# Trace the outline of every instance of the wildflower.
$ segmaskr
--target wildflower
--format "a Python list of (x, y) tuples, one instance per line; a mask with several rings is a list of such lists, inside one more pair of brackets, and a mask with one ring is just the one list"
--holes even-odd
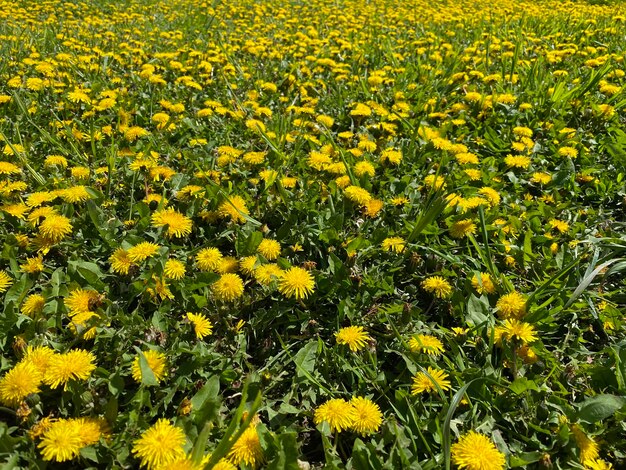
[(401, 151), (391, 148), (389, 148), (382, 151), (380, 159), (381, 162), (386, 162), (387, 160), (390, 164), (397, 165), (402, 161), (403, 156)]
[(75, 186), (61, 190), (58, 193), (61, 198), (66, 202), (70, 203), (74, 203), (83, 202), (91, 198), (91, 196), (85, 187), (86, 186)]
[(44, 221), (40, 224), (39, 229), (41, 235), (47, 242), (56, 243), (60, 241), (72, 232), (72, 225), (66, 216), (54, 214), (46, 217)]
[(368, 191), (360, 187), (351, 185), (345, 188), (344, 193), (347, 198), (352, 201), (360, 205), (365, 205), (370, 201), (372, 197)]
[(375, 174), (375, 168), (370, 162), (366, 161), (361, 161), (355, 164), (354, 170), (355, 176), (360, 177), (366, 175), (373, 177)]
[(212, 247), (210, 248), (206, 248), (199, 251), (196, 256), (196, 261), (198, 268), (204, 271), (216, 271), (218, 268), (223, 258), (223, 256), (217, 248)]
[(450, 227), (450, 235), (454, 238), (463, 238), (469, 235), (475, 233), (477, 228), (475, 224), (469, 219), (465, 219), (453, 223)]
[(426, 391), (427, 392), (436, 391), (440, 389), (445, 392), (451, 388), (451, 384), (446, 373), (441, 370), (428, 367), (427, 371), (428, 375), (426, 373), (422, 372), (417, 373), (413, 378), (413, 382), (411, 388), (412, 395), (418, 395)]
[[(148, 366), (152, 372), (156, 381), (159, 382), (167, 375), (166, 360), (166, 356), (162, 352), (151, 350), (142, 352)], [(140, 357), (138, 354), (134, 360), (131, 369), (132, 377), (136, 382), (141, 383), (143, 377), (140, 362)]]
[(28, 346), (25, 354), (21, 362), (24, 363), (29, 363), (33, 365), (40, 374), (42, 374), (42, 378), (48, 367), (53, 356), (55, 356), (56, 352), (50, 348), (45, 346), (41, 346), (37, 347)]
[(185, 264), (178, 260), (174, 259), (168, 259), (165, 264), (163, 273), (166, 279), (171, 279), (178, 280), (182, 279), (185, 275), (186, 271)]
[(601, 459), (588, 459), (585, 464), (586, 468), (589, 470), (610, 470), (614, 469), (612, 464)]
[(438, 276), (431, 276), (423, 281), (421, 285), (426, 292), (432, 293), (436, 297), (441, 299), (446, 298), (450, 296), (452, 292), (452, 287), (450, 283), (442, 277)]
[(154, 425), (143, 433), (134, 443), (132, 452), (140, 458), (142, 466), (146, 467), (151, 470), (160, 468), (180, 458), (185, 456), (183, 447), (186, 441), (186, 437), (182, 429), (174, 426), (166, 419), (159, 419)]
[(499, 194), (495, 189), (488, 187), (482, 187), (478, 192), (486, 198), (489, 202), (490, 206), (496, 206), (500, 203), (501, 199), (500, 195)]
[(369, 399), (361, 397), (354, 397), (349, 402), (353, 409), (353, 416), (350, 428), (362, 435), (370, 434), (378, 431), (382, 423), (383, 417), (379, 407)]
[(10, 286), (14, 283), (13, 282), (12, 278), (5, 272), (7, 271), (2, 270), (1, 272), (0, 270), (0, 293), (1, 293), (5, 292), (8, 288)]
[(499, 470), (504, 469), (506, 464), (505, 457), (495, 446), (491, 440), (485, 436), (474, 431), (470, 432), (462, 436), (457, 443), (453, 444), (451, 448), (451, 455), (453, 463), (461, 469), (474, 470)]
[(36, 316), (41, 313), (45, 305), (45, 298), (40, 294), (30, 294), (24, 301), (21, 308), (20, 312), (24, 315), (34, 318)]
[(255, 270), (258, 258), (254, 255), (243, 258), (239, 262), (239, 266), (242, 272), (246, 274), (252, 274)]
[(486, 293), (488, 294), (492, 294), (496, 292), (496, 287), (489, 273), (481, 273), (478, 275), (474, 275), (471, 280), (471, 284), (474, 289), (480, 294)]
[(166, 233), (169, 238), (175, 237), (177, 238), (185, 236), (191, 233), (192, 225), (191, 219), (172, 208), (168, 208), (154, 213), (151, 218), (152, 224), (156, 227), (167, 227)]
[(244, 291), (244, 286), (243, 281), (237, 274), (227, 273), (221, 276), (213, 285), (212, 288), (215, 295), (219, 300), (230, 301), (242, 296)]
[(569, 225), (566, 221), (556, 220), (558, 219), (553, 219), (549, 221), (549, 226), (550, 224), (551, 228), (555, 229), (561, 233), (566, 233), (569, 229)]
[(350, 111), (350, 115), (356, 117), (366, 117), (371, 116), (372, 112), (371, 108), (370, 108), (366, 105), (362, 103), (356, 103), (355, 107), (354, 109)]
[(192, 323), (197, 339), (202, 339), (206, 336), (212, 334), (213, 325), (205, 316), (201, 314), (187, 313), (186, 318)]
[(25, 398), (34, 393), (39, 392), (39, 387), (42, 380), (42, 375), (38, 369), (30, 362), (20, 362), (5, 374), (0, 381), (0, 401), (7, 406), (17, 407), (23, 402)]
[(79, 289), (72, 290), (68, 296), (64, 298), (64, 304), (69, 311), (69, 314), (72, 316), (93, 310), (95, 304), (99, 302), (99, 296), (98, 291)]
[(327, 422), (332, 432), (333, 431), (339, 432), (350, 428), (354, 420), (355, 412), (354, 408), (347, 402), (343, 399), (331, 399), (318, 407), (314, 413), (314, 423), (318, 425), (323, 422)]
[(371, 198), (365, 205), (363, 209), (364, 214), (369, 217), (373, 218), (377, 216), (382, 209), (384, 204), (382, 200)]
[(411, 338), (408, 343), (409, 349), (413, 352), (422, 352), (434, 356), (440, 355), (444, 351), (444, 347), (442, 342), (437, 338), (430, 335), (420, 334), (412, 337)]
[(335, 335), (337, 344), (341, 344), (348, 345), (352, 352), (356, 352), (362, 349), (366, 346), (367, 342), (371, 340), (371, 337), (365, 332), (363, 327), (359, 326), (348, 326), (340, 329)]
[(71, 380), (87, 380), (96, 367), (95, 363), (95, 356), (90, 352), (80, 349), (75, 349), (62, 354), (57, 354), (51, 357), (49, 364), (44, 376), (44, 382), (54, 389), (62, 384), (66, 384)]
[(244, 463), (252, 467), (256, 466), (256, 464), (263, 460), (263, 452), (257, 430), (255, 425), (251, 423), (235, 443), (231, 449), (228, 456), (229, 459), (233, 464), (238, 465)]
[(240, 223), (244, 223), (246, 219), (245, 219), (244, 215), (248, 215), (249, 211), (246, 206), (245, 201), (242, 197), (236, 195), (230, 197), (227, 201), (222, 202), (218, 208), (218, 212), (221, 217), (230, 217), (233, 222)]
[(76, 458), (79, 454), (80, 450), (84, 445), (81, 426), (76, 424), (75, 420), (67, 420), (63, 419), (50, 424), (49, 428), (44, 433), (42, 439), (38, 446), (41, 450), (43, 459), (48, 461), (53, 460), (57, 462), (62, 462)]
[(515, 156), (509, 155), (504, 159), (505, 165), (516, 168), (526, 169), (530, 166), (531, 160), (529, 157), (518, 155)]
[(445, 189), (446, 185), (445, 180), (442, 176), (438, 176), (433, 174), (429, 174), (424, 179), (424, 184), (429, 187), (436, 191)]
[(263, 239), (257, 248), (257, 252), (264, 256), (268, 260), (272, 260), (277, 259), (281, 252), (281, 248), (280, 243), (275, 240), (267, 239)]
[(578, 425), (575, 424), (571, 426), (571, 431), (577, 446), (578, 446), (580, 453), (579, 455), (580, 461), (583, 465), (587, 465), (588, 462), (598, 459), (599, 455), (599, 449), (598, 445), (593, 438), (588, 437)]
[(44, 268), (43, 261), (42, 257), (38, 256), (29, 258), (22, 264), (20, 266), (21, 271), (31, 274), (35, 274), (41, 272)]
[(504, 335), (507, 339), (520, 341), (522, 343), (531, 343), (537, 339), (536, 332), (534, 328), (531, 324), (514, 319), (506, 319), (502, 327)]
[(142, 242), (132, 247), (127, 251), (127, 255), (129, 260), (134, 263), (138, 263), (143, 261), (157, 254), (159, 249), (159, 245), (151, 242)]
[(532, 183), (541, 184), (549, 184), (552, 179), (551, 175), (550, 175), (546, 173), (538, 172), (534, 172), (530, 180)]
[(297, 299), (305, 298), (314, 291), (315, 283), (314, 279), (310, 272), (300, 267), (293, 267), (283, 273), (279, 282), (279, 291), (288, 298), (294, 297)]
[(393, 251), (399, 253), (403, 251), (407, 242), (403, 238), (399, 237), (391, 237), (383, 240), (381, 245), (383, 250), (389, 251)]
[(500, 316), (505, 319), (512, 318), (521, 318), (525, 313), (526, 305), (526, 300), (519, 292), (514, 291), (500, 297), (497, 302), (496, 307)]

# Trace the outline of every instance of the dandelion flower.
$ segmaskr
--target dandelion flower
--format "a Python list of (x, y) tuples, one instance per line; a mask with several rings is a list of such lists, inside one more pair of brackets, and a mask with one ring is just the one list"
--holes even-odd
[(232, 257), (223, 257), (216, 271), (221, 274), (230, 273), (236, 273), (239, 267), (239, 264), (236, 258)]
[(156, 227), (167, 227), (166, 234), (170, 238), (174, 237), (179, 238), (190, 234), (192, 229), (192, 223), (191, 219), (172, 208), (168, 208), (154, 213), (151, 218), (152, 224)]
[(217, 248), (212, 247), (210, 248), (206, 248), (199, 251), (196, 256), (196, 261), (198, 268), (204, 271), (216, 271), (218, 268), (223, 258), (223, 256)]
[(413, 378), (413, 382), (411, 388), (412, 395), (418, 395), (426, 391), (426, 392), (437, 391), (438, 387), (443, 391), (447, 391), (451, 388), (451, 384), (446, 373), (441, 370), (435, 369), (428, 367), (427, 371), (430, 376), (430, 378), (426, 373), (422, 372), (417, 373)]
[(205, 316), (201, 314), (187, 313), (186, 317), (192, 324), (197, 338), (202, 339), (206, 336), (212, 334), (213, 325)]
[(453, 444), (451, 448), (451, 455), (453, 463), (461, 469), (474, 470), (500, 470), (504, 468), (506, 463), (504, 455), (498, 450), (490, 439), (485, 436), (474, 431), (470, 432), (462, 436), (457, 443)]
[(100, 296), (97, 291), (89, 290), (85, 290), (80, 288), (72, 291), (68, 296), (63, 299), (64, 304), (69, 311), (70, 317), (78, 314), (92, 311), (95, 304), (98, 300)]
[(26, 261), (22, 264), (20, 266), (21, 271), (31, 274), (35, 274), (40, 272), (44, 270), (43, 259), (40, 255), (36, 257), (31, 257), (26, 259)]
[(388, 251), (392, 251), (398, 253), (402, 252), (405, 248), (406, 242), (403, 238), (399, 237), (391, 237), (383, 240), (381, 245), (382, 249)]
[(52, 349), (46, 346), (42, 346), (36, 347), (28, 346), (25, 354), (21, 362), (24, 363), (29, 363), (33, 365), (42, 376), (42, 380), (46, 371), (49, 366), (52, 357), (56, 355), (56, 352)]
[(350, 428), (354, 420), (355, 412), (354, 407), (343, 399), (331, 399), (318, 407), (315, 411), (314, 416), (314, 423), (318, 425), (323, 422), (327, 422), (331, 430), (339, 432)]
[(450, 227), (450, 235), (454, 238), (462, 238), (466, 237), (470, 234), (474, 234), (477, 228), (470, 218), (454, 222)]
[(423, 289), (428, 292), (433, 294), (436, 297), (441, 299), (446, 298), (450, 296), (452, 292), (452, 287), (450, 283), (442, 277), (438, 276), (431, 276), (423, 281), (422, 284)]
[(444, 352), (444, 348), (443, 343), (437, 338), (431, 335), (419, 334), (411, 338), (408, 343), (409, 349), (413, 352), (420, 352), (420, 351), (429, 355), (437, 356)]
[(537, 336), (534, 328), (531, 324), (514, 319), (506, 319), (503, 326), (502, 326), (504, 334), (507, 339), (520, 341), (522, 344), (531, 343), (537, 340)]
[(505, 319), (512, 318), (516, 318), (518, 319), (524, 316), (526, 309), (526, 299), (519, 293), (514, 291), (500, 297), (496, 303), (496, 307), (500, 316)]
[(314, 291), (315, 283), (314, 279), (310, 272), (300, 267), (293, 267), (283, 273), (279, 283), (279, 289), (282, 294), (289, 298), (295, 297), (297, 299), (305, 298)]
[(75, 186), (61, 190), (58, 193), (61, 198), (66, 202), (70, 203), (74, 203), (83, 202), (91, 198), (91, 196), (87, 190), (86, 186), (80, 185), (79, 186)]
[(260, 284), (264, 286), (268, 286), (275, 280), (280, 278), (283, 274), (283, 270), (276, 264), (265, 264), (257, 267), (254, 271), (254, 277), (256, 281)]
[(249, 210), (246, 206), (245, 200), (240, 196), (236, 195), (230, 197), (229, 200), (222, 202), (218, 208), (219, 215), (226, 218), (227, 217), (231, 218), (232, 221), (238, 223), (244, 223), (247, 219), (243, 216), (249, 214)]
[(363, 326), (348, 326), (340, 329), (335, 335), (337, 344), (344, 345), (348, 345), (352, 352), (356, 352), (364, 348), (371, 339), (371, 337), (364, 330)]
[(370, 201), (372, 197), (370, 193), (366, 190), (360, 187), (351, 185), (345, 188), (344, 193), (347, 198), (352, 201), (360, 205), (365, 205)]
[(573, 425), (571, 429), (574, 439), (580, 451), (580, 461), (583, 465), (587, 465), (587, 462), (598, 459), (599, 455), (599, 449), (598, 445), (593, 438), (588, 437), (578, 425)]
[(174, 426), (166, 419), (159, 419), (156, 424), (144, 432), (138, 440), (134, 441), (132, 452), (138, 456), (141, 461), (141, 465), (150, 469), (157, 469), (185, 456), (183, 447), (186, 441), (186, 437), (182, 429)]
[(53, 460), (57, 462), (62, 462), (76, 458), (79, 454), (80, 450), (84, 445), (81, 426), (77, 426), (74, 420), (67, 420), (63, 419), (50, 424), (49, 428), (44, 433), (42, 439), (38, 446), (41, 450), (42, 455), (44, 460), (48, 461)]
[(471, 280), (471, 284), (474, 289), (480, 294), (486, 293), (491, 294), (495, 293), (496, 287), (491, 277), (488, 273), (481, 273), (478, 275), (474, 275)]
[(281, 247), (279, 242), (275, 240), (269, 239), (263, 239), (257, 248), (257, 252), (263, 256), (268, 260), (275, 260), (280, 255), (281, 251)]
[(243, 281), (237, 274), (229, 273), (225, 273), (213, 284), (212, 288), (215, 295), (219, 300), (230, 301), (242, 296), (244, 291), (244, 286)]
[(47, 242), (56, 243), (60, 241), (72, 232), (72, 226), (69, 219), (63, 215), (53, 214), (46, 217), (44, 221), (40, 224), (39, 229), (41, 235)]
[(254, 467), (263, 460), (263, 452), (257, 430), (255, 425), (250, 424), (250, 426), (246, 429), (233, 446), (228, 456), (229, 459), (233, 464), (238, 465), (244, 463), (250, 467)]
[[(148, 350), (143, 352), (146, 361), (154, 376), (156, 381), (159, 382), (164, 378), (167, 372), (166, 367), (166, 356), (160, 352), (152, 350)], [(135, 358), (131, 368), (132, 376), (136, 382), (141, 383), (142, 381), (142, 373), (140, 363), (140, 357), (138, 354)]]
[(3, 270), (4, 271), (0, 271), (0, 293), (4, 292), (12, 285), (13, 281), (11, 277)]
[(253, 273), (255, 270), (256, 265), (257, 261), (257, 256), (253, 255), (241, 259), (239, 262), (239, 266), (242, 272), (249, 275)]
[(614, 468), (612, 464), (601, 459), (588, 459), (585, 464), (586, 468), (589, 470), (613, 470), (613, 467)]
[(566, 233), (569, 229), (569, 225), (566, 221), (556, 220), (558, 219), (553, 219), (549, 221), (549, 226), (550, 224), (551, 228), (555, 229), (561, 233)]
[(351, 399), (350, 403), (353, 409), (353, 419), (350, 428), (362, 435), (370, 434), (378, 431), (382, 423), (383, 417), (379, 407), (369, 399), (361, 397), (355, 397)]
[(165, 264), (163, 273), (166, 279), (171, 279), (178, 280), (182, 279), (185, 275), (186, 271), (185, 264), (178, 260), (174, 259), (168, 259)]
[(96, 367), (95, 362), (95, 356), (90, 352), (80, 349), (75, 349), (62, 354), (56, 354), (50, 358), (49, 364), (44, 376), (44, 383), (48, 384), (53, 389), (62, 384), (66, 384), (71, 380), (87, 380)]
[(526, 169), (531, 165), (531, 160), (529, 157), (518, 155), (514, 156), (509, 154), (504, 160), (506, 165), (515, 168)]
[(17, 407), (23, 402), (25, 398), (34, 393), (37, 393), (42, 380), (42, 375), (36, 367), (31, 362), (20, 362), (7, 372), (0, 381), (0, 401), (7, 406)]
[(21, 313), (32, 318), (35, 317), (41, 313), (45, 305), (45, 298), (40, 294), (30, 294), (24, 301), (20, 310)]
[(129, 260), (134, 263), (138, 263), (143, 261), (150, 257), (151, 257), (158, 253), (159, 245), (151, 242), (142, 242), (130, 248), (127, 253)]

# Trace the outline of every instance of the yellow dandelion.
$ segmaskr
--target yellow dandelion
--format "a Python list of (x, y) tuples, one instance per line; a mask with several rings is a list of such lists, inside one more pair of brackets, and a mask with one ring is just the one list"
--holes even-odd
[(362, 435), (370, 434), (378, 431), (382, 423), (383, 417), (379, 407), (369, 399), (362, 397), (354, 397), (349, 402), (353, 409), (352, 424), (351, 422), (350, 428)]
[(167, 227), (166, 231), (166, 235), (171, 238), (174, 237), (179, 238), (190, 234), (192, 229), (192, 223), (191, 219), (172, 208), (168, 208), (154, 213), (151, 218), (152, 223), (156, 228)]
[(431, 276), (423, 281), (421, 285), (423, 289), (427, 292), (432, 293), (436, 297), (442, 299), (446, 298), (450, 296), (452, 292), (452, 287), (450, 283), (442, 277), (438, 276)]
[(587, 436), (583, 430), (577, 425), (575, 424), (570, 427), (577, 446), (580, 452), (580, 462), (584, 465), (591, 461), (598, 459), (599, 455), (599, 447), (593, 438)]
[(32, 394), (39, 392), (39, 387), (43, 377), (39, 370), (31, 362), (20, 362), (5, 374), (0, 381), (0, 400), (5, 406), (17, 407), (23, 402), (25, 398)]
[(492, 294), (496, 292), (496, 287), (489, 273), (481, 273), (478, 275), (476, 274), (472, 277), (471, 282), (472, 287), (480, 294), (486, 293), (488, 294)]
[(536, 332), (534, 328), (531, 324), (517, 320), (514, 318), (512, 319), (506, 319), (502, 327), (503, 331), (503, 336), (510, 340), (515, 340), (521, 342), (522, 344), (531, 343), (537, 340)]
[(184, 263), (178, 260), (174, 259), (168, 259), (165, 264), (163, 273), (166, 279), (180, 280), (185, 276), (186, 268)]
[(151, 242), (142, 242), (132, 247), (127, 251), (127, 255), (129, 260), (134, 263), (138, 263), (143, 261), (150, 257), (155, 256), (158, 252), (160, 247), (156, 244)]
[(36, 347), (28, 346), (25, 354), (21, 362), (24, 363), (29, 363), (33, 365), (42, 376), (42, 380), (53, 356), (57, 354), (54, 350), (46, 346), (40, 346)]
[(431, 335), (420, 334), (412, 337), (411, 338), (408, 343), (409, 349), (413, 352), (422, 352), (434, 356), (440, 355), (444, 351), (444, 347), (442, 342), (437, 338)]
[(43, 295), (39, 294), (30, 294), (24, 301), (21, 307), (20, 311), (22, 314), (33, 318), (37, 316), (42, 312), (45, 305), (45, 299)]
[(0, 272), (0, 293), (2, 293), (6, 291), (13, 283), (13, 279), (6, 273), (7, 272), (3, 270), (1, 271)]
[(199, 251), (196, 256), (196, 261), (198, 268), (204, 271), (217, 271), (223, 258), (223, 256), (217, 248), (212, 247), (210, 248), (206, 248)]
[(257, 248), (257, 252), (263, 256), (268, 260), (275, 260), (280, 255), (281, 251), (281, 247), (279, 242), (275, 240), (269, 239), (263, 239)]
[(234, 195), (227, 200), (221, 203), (218, 209), (218, 214), (222, 217), (226, 218), (230, 218), (234, 222), (239, 223), (243, 223), (247, 220), (244, 216), (249, 214), (249, 210), (246, 206), (245, 200), (240, 196)]
[(182, 429), (174, 426), (166, 419), (159, 419), (156, 423), (142, 434), (134, 443), (132, 452), (141, 460), (141, 466), (146, 467), (151, 470), (160, 468), (168, 464), (185, 456), (183, 447), (186, 441), (186, 437)]
[(318, 425), (323, 422), (327, 422), (332, 432), (339, 432), (350, 428), (354, 420), (355, 414), (354, 408), (347, 402), (343, 399), (331, 399), (318, 407), (314, 413), (314, 423)]
[(439, 387), (442, 391), (446, 391), (451, 388), (451, 384), (446, 373), (441, 370), (428, 367), (427, 371), (428, 375), (424, 372), (420, 372), (415, 375), (411, 386), (411, 391), (412, 395), (418, 395), (424, 392), (436, 392)]
[(42, 455), (44, 460), (48, 461), (53, 460), (57, 462), (62, 462), (74, 459), (78, 456), (81, 448), (84, 447), (84, 442), (81, 434), (82, 430), (80, 426), (77, 426), (74, 420), (68, 420), (62, 419), (50, 424), (49, 428), (43, 434), (42, 439), (38, 446), (41, 450)]
[[(166, 355), (158, 351), (151, 350), (143, 351), (143, 356), (144, 356), (148, 366), (152, 372), (157, 382), (160, 382), (167, 374)], [(142, 373), (140, 363), (140, 357), (138, 354), (135, 358), (131, 367), (132, 378), (138, 383), (142, 383)]]
[(254, 467), (263, 460), (263, 452), (257, 430), (255, 425), (251, 424), (243, 433), (235, 443), (228, 454), (228, 458), (233, 464), (238, 465), (244, 463), (250, 467)]
[(238, 271), (239, 264), (236, 258), (232, 257), (223, 257), (216, 271), (221, 274), (230, 273), (234, 273)]
[(314, 291), (315, 283), (313, 276), (309, 271), (299, 267), (293, 267), (282, 273), (279, 283), (279, 291), (284, 295), (289, 298), (295, 297), (297, 299), (302, 299), (307, 297)]
[(472, 431), (462, 436), (451, 448), (451, 455), (453, 463), (460, 469), (475, 470), (499, 470), (504, 469), (506, 464), (505, 457), (495, 446), (491, 440), (485, 436), (474, 431)]
[(352, 185), (345, 188), (344, 193), (346, 197), (351, 201), (360, 205), (364, 205), (368, 203), (372, 198), (371, 194), (366, 190), (357, 186)]
[(192, 323), (197, 338), (202, 339), (206, 336), (212, 334), (213, 325), (204, 315), (200, 314), (196, 314), (188, 312), (185, 317)]
[(477, 228), (470, 218), (454, 222), (450, 227), (450, 235), (454, 238), (463, 238), (475, 233)]
[(28, 258), (25, 262), (20, 265), (20, 270), (27, 273), (31, 274), (35, 274), (43, 271), (44, 267), (43, 262), (43, 258), (40, 256)]
[(496, 304), (499, 316), (504, 319), (512, 318), (516, 318), (518, 319), (524, 316), (526, 312), (526, 299), (519, 292), (514, 291), (500, 297)]
[(399, 237), (388, 237), (390, 238), (385, 238), (382, 242), (381, 246), (383, 250), (389, 251), (393, 251), (399, 253), (403, 251), (407, 242), (403, 238)]
[(242, 296), (244, 291), (244, 286), (243, 281), (237, 274), (229, 273), (225, 273), (212, 285), (212, 289), (217, 299), (227, 301), (231, 301)]
[(128, 274), (133, 263), (130, 259), (127, 251), (119, 247), (109, 258), (109, 263), (110, 261), (112, 271), (119, 274), (128, 275)]
[(364, 348), (367, 344), (372, 339), (364, 329), (362, 326), (348, 326), (340, 329), (335, 335), (337, 344), (348, 346), (352, 352), (356, 352)]
[(45, 220), (39, 225), (39, 231), (43, 239), (51, 243), (56, 243), (60, 241), (72, 232), (73, 227), (68, 218), (62, 215), (52, 214), (45, 218)]
[(56, 388), (62, 384), (66, 384), (71, 380), (87, 380), (96, 367), (95, 360), (95, 356), (90, 352), (80, 349), (75, 349), (62, 354), (56, 354), (50, 358), (50, 362), (43, 378), (44, 382), (52, 388)]

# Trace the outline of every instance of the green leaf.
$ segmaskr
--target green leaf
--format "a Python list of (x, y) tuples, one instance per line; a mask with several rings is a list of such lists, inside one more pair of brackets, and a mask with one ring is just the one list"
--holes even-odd
[(578, 412), (578, 418), (582, 421), (593, 423), (600, 421), (612, 415), (626, 405), (626, 398), (608, 394), (602, 394), (586, 399), (581, 405)]
[(539, 391), (537, 384), (535, 382), (524, 377), (522, 377), (515, 380), (509, 387), (512, 391), (518, 395), (520, 395), (529, 390)]
[(256, 253), (258, 247), (263, 239), (263, 234), (257, 231), (253, 231), (249, 236), (245, 237), (241, 235), (237, 238), (236, 245), (236, 249), (239, 256), (250, 256)]
[(139, 352), (139, 363), (141, 374), (141, 384), (145, 386), (149, 386), (158, 385), (158, 383), (153, 372), (148, 363), (146, 358), (143, 353), (144, 352)]

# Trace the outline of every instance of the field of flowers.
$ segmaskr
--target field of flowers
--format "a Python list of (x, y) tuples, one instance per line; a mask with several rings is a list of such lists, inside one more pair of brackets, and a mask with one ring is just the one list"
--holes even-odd
[(626, 467), (626, 92), (626, 4), (582, 1), (390, 0), (115, 0), (0, 0), (0, 468), (291, 469), (605, 469)]

